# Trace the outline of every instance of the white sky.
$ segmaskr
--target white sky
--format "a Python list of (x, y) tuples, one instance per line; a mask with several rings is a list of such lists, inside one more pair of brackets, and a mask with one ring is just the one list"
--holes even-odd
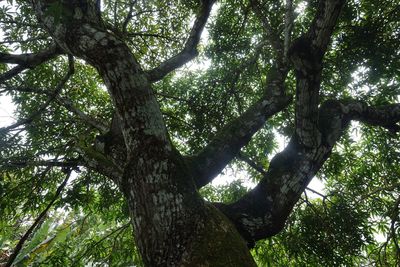
[(15, 107), (12, 103), (11, 101), (11, 97), (2, 95), (0, 97), (0, 127), (3, 127), (8, 126), (15, 122), (14, 114)]

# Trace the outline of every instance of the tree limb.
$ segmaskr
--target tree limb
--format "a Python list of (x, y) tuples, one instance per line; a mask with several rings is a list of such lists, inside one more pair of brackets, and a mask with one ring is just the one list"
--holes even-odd
[(302, 145), (309, 147), (317, 147), (321, 140), (317, 128), (320, 83), (321, 85), (322, 61), (329, 43), (341, 9), (344, 4), (345, 0), (320, 0), (315, 17), (308, 31), (299, 38), (294, 41), (289, 51), (289, 56), (295, 71), (296, 79), (296, 96), (295, 121), (296, 133)]
[(283, 59), (284, 64), (287, 64), (288, 60), (288, 52), (290, 47), (291, 41), (291, 36), (294, 23), (293, 11), (293, 7), (292, 0), (286, 0), (285, 7), (285, 27), (284, 32)]
[(26, 69), (31, 69), (63, 53), (57, 45), (52, 45), (49, 49), (41, 51), (37, 53), (16, 54), (0, 53), (0, 63), (13, 64), (17, 64), (17, 66), (6, 72), (0, 75), (0, 83), (5, 81), (17, 75), (21, 72)]
[(244, 238), (252, 245), (255, 241), (275, 235), (283, 228), (287, 218), (308, 184), (329, 156), (335, 144), (343, 134), (352, 119), (373, 125), (391, 128), (400, 121), (400, 104), (371, 107), (362, 102), (354, 100), (346, 101), (331, 100), (324, 102), (318, 112), (319, 116), (318, 128), (321, 133), (321, 142), (319, 146), (314, 148), (308, 148), (301, 144), (296, 135), (292, 137), (287, 147), (281, 152), (274, 156), (263, 178), (257, 186), (236, 202), (228, 205), (217, 203), (216, 206), (230, 218)]
[(271, 25), (266, 14), (262, 11), (265, 9), (263, 5), (257, 0), (251, 0), (250, 2), (251, 8), (252, 6), (253, 11), (262, 23), (268, 39), (270, 42), (272, 47), (275, 51), (277, 55), (278, 63), (280, 65), (284, 65), (281, 63), (285, 62), (281, 59), (284, 59), (284, 51), (283, 42), (279, 36), (279, 33), (276, 32)]
[(259, 165), (255, 162), (252, 160), (247, 156), (240, 152), (239, 151), (238, 158), (246, 163), (251, 167), (258, 172), (263, 175), (266, 175), (267, 172), (265, 171), (263, 167)]
[(74, 106), (74, 105), (71, 100), (67, 98), (59, 96), (57, 96), (56, 99), (57, 102), (64, 107), (69, 111), (76, 115), (84, 122), (85, 122), (96, 129), (98, 129), (102, 134), (106, 133), (109, 129), (109, 128), (106, 124), (87, 114), (81, 110)]
[(71, 168), (75, 169), (79, 166), (77, 165), (82, 165), (82, 161), (81, 163), (79, 159), (73, 159), (75, 160), (62, 161), (54, 160), (34, 161), (10, 161), (3, 164), (2, 163), (2, 168), (18, 168), (32, 166), (39, 166), (54, 167), (58, 167)]
[(255, 133), (264, 125), (266, 120), (283, 109), (289, 104), (291, 99), (282, 93), (285, 79), (287, 72), (282, 72), (274, 67), (272, 67), (268, 76), (269, 80), (265, 95), (240, 116), (229, 123), (219, 131), (206, 147), (196, 155), (188, 159), (189, 165), (193, 173), (197, 187), (200, 188), (208, 183), (237, 155), (241, 148), (247, 144)]
[[(65, 108), (69, 111), (76, 115), (84, 122), (85, 122), (94, 128), (99, 130), (103, 134), (107, 132), (109, 128), (105, 123), (87, 114), (75, 106), (70, 99), (57, 95), (55, 99), (56, 102)], [(5, 86), (3, 90), (0, 91), (2, 93), (9, 91), (15, 91), (20, 92), (33, 93), (47, 95), (51, 96), (53, 93), (49, 94), (48, 90), (40, 89), (41, 88), (23, 87)]]
[(215, 0), (202, 0), (200, 10), (197, 15), (197, 16), (188, 38), (182, 51), (176, 55), (160, 64), (159, 66), (151, 70), (147, 71), (147, 74), (149, 81), (153, 82), (161, 80), (161, 79), (172, 71), (180, 67), (188, 62), (198, 55), (197, 46), (200, 40), (201, 34), (208, 19), (210, 12)]

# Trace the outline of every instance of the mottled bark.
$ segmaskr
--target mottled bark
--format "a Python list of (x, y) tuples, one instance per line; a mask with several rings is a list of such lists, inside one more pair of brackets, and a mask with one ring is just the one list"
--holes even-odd
[[(233, 226), (219, 211), (205, 203), (197, 192), (194, 181), (185, 161), (171, 144), (159, 106), (152, 90), (150, 80), (157, 76), (150, 76), (142, 69), (126, 44), (102, 25), (92, 1), (74, 1), (62, 2), (62, 8), (67, 10), (68, 18), (54, 18), (55, 14), (47, 11), (52, 2), (38, 0), (33, 2), (37, 15), (50, 34), (61, 48), (74, 56), (84, 59), (97, 69), (103, 79), (113, 101), (126, 149), (126, 159), (122, 162), (114, 162), (100, 151), (82, 146), (81, 150), (90, 166), (106, 174), (117, 183), (127, 200), (130, 216), (134, 227), (136, 243), (146, 266), (256, 266), (242, 239)], [(207, 17), (213, 1), (203, 1), (203, 10), (199, 20), (202, 25), (195, 25), (193, 46), (199, 40), (199, 35)], [(211, 243), (210, 238), (218, 238)], [(116, 133), (112, 128), (110, 134)], [(166, 63), (174, 62), (176, 58)], [(231, 245), (235, 253), (230, 250)]]
[(331, 100), (323, 103), (319, 109), (318, 123), (317, 128), (321, 137), (321, 141), (318, 147), (310, 148), (303, 145), (295, 134), (288, 145), (282, 152), (277, 154), (271, 161), (268, 170), (264, 172), (262, 181), (252, 190), (237, 202), (227, 205), (220, 203), (215, 204), (221, 210), (233, 221), (240, 233), (247, 241), (250, 246), (257, 240), (272, 236), (281, 231), (294, 206), (310, 181), (328, 158), (335, 144), (343, 134), (352, 119), (372, 125), (384, 127), (391, 131), (398, 131), (400, 118), (400, 104), (389, 105), (372, 107), (363, 102), (352, 100), (341, 101)]
[[(276, 234), (282, 229), (289, 214), (310, 180), (321, 167), (323, 163), (328, 157), (334, 144), (338, 139), (343, 128), (339, 126), (336, 130), (324, 136), (319, 128), (319, 120), (327, 114), (318, 109), (323, 56), (327, 48), (335, 25), (344, 2), (343, 0), (321, 0), (314, 19), (308, 31), (299, 38), (294, 41), (289, 51), (289, 56), (296, 75), (295, 131), (289, 145), (272, 159), (268, 170), (261, 182), (251, 191), (235, 203), (228, 205), (218, 204), (219, 208), (234, 222), (240, 232), (246, 239), (250, 246), (257, 240)], [(328, 122), (331, 127), (335, 119)]]
[(240, 116), (229, 123), (219, 131), (206, 147), (196, 155), (189, 158), (189, 163), (195, 178), (196, 186), (199, 188), (209, 183), (215, 176), (219, 174), (232, 159), (236, 157), (241, 148), (248, 144), (252, 137), (259, 129), (265, 125), (266, 120), (282, 110), (289, 105), (291, 98), (284, 95), (284, 81), (287, 74), (287, 70), (279, 70), (273, 66), (268, 75), (268, 83), (265, 89), (264, 95), (246, 111)]
[[(203, 0), (184, 48), (176, 55), (152, 70), (143, 70), (127, 45), (102, 23), (98, 8), (93, 1), (55, 1), (33, 0), (32, 4), (40, 21), (63, 52), (83, 59), (96, 68), (104, 81), (116, 110), (110, 130), (105, 132), (104, 125), (92, 124), (103, 132), (97, 138), (99, 146), (89, 147), (85, 144), (79, 144), (77, 150), (81, 152), (84, 164), (112, 179), (119, 187), (126, 198), (138, 248), (146, 266), (256, 266), (244, 242), (251, 246), (255, 241), (278, 233), (282, 228), (293, 207), (309, 182), (329, 156), (333, 147), (351, 120), (357, 120), (397, 132), (400, 118), (400, 105), (372, 107), (357, 101), (327, 101), (319, 107), (319, 93), (324, 55), (344, 1), (340, 0), (321, 0), (315, 17), (307, 33), (295, 40), (289, 50), (290, 35), (283, 41), (273, 34), (269, 34), (280, 58), (267, 76), (268, 84), (262, 97), (240, 116), (225, 126), (199, 154), (184, 159), (170, 141), (163, 118), (151, 85), (196, 56), (196, 47), (214, 1)], [(220, 203), (214, 204), (218, 209), (204, 201), (199, 195), (197, 189), (209, 182), (233, 159), (270, 117), (284, 109), (292, 99), (284, 94), (284, 84), (289, 68), (286, 57), (289, 57), (296, 76), (295, 132), (287, 148), (273, 158), (260, 183), (252, 190), (236, 202), (228, 205)], [(0, 54), (0, 61), (21, 64), (22, 68), (34, 66), (60, 53), (59, 49), (53, 48), (38, 55), (10, 55)], [(62, 3), (63, 15), (47, 12), (54, 2)], [(258, 15), (267, 27), (268, 23), (262, 10)], [(253, 6), (259, 6), (258, 1), (252, 1)], [(286, 25), (287, 35), (290, 31), (290, 26)], [(82, 119), (91, 120), (81, 114)]]

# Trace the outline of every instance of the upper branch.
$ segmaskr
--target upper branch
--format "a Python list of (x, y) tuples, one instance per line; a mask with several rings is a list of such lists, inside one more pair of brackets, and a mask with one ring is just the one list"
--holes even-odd
[(322, 104), (319, 110), (318, 128), (321, 133), (321, 144), (314, 148), (308, 148), (300, 143), (298, 137), (294, 135), (286, 148), (271, 160), (268, 171), (261, 173), (265, 176), (256, 187), (236, 202), (228, 205), (216, 204), (234, 223), (244, 238), (251, 244), (255, 241), (274, 235), (282, 229), (294, 206), (310, 181), (318, 171), (329, 156), (335, 144), (343, 134), (352, 119), (373, 125), (399, 130), (397, 125), (400, 120), (400, 104), (371, 107), (360, 101), (344, 101), (330, 100)]
[(241, 148), (247, 144), (255, 133), (265, 124), (266, 120), (283, 109), (289, 104), (291, 99), (283, 94), (283, 87), (287, 72), (282, 72), (274, 67), (270, 70), (269, 77), (269, 82), (267, 86), (265, 95), (240, 116), (232, 121), (222, 128), (205, 148), (196, 155), (189, 159), (189, 164), (196, 182), (197, 187), (199, 188), (207, 184), (237, 155)]
[(288, 59), (288, 52), (290, 47), (292, 31), (293, 27), (294, 20), (293, 11), (293, 7), (292, 0), (286, 0), (285, 7), (285, 20), (284, 39), (284, 46), (283, 59), (284, 63), (287, 63)]
[(49, 49), (44, 50), (37, 53), (16, 54), (0, 53), (0, 63), (13, 64), (17, 64), (17, 66), (8, 71), (4, 73), (0, 74), (0, 83), (5, 81), (17, 75), (21, 72), (26, 69), (31, 69), (61, 54), (63, 52), (56, 45), (52, 45)]
[(197, 50), (197, 46), (200, 40), (201, 34), (208, 19), (211, 10), (215, 0), (202, 0), (201, 6), (193, 26), (191, 30), (188, 38), (182, 51), (176, 55), (160, 64), (159, 66), (151, 70), (147, 71), (147, 74), (149, 81), (153, 82), (161, 80), (161, 79), (172, 71), (180, 67), (194, 58), (198, 54)]
[(319, 93), (321, 81), (322, 63), (323, 57), (327, 49), (329, 43), (341, 9), (346, 0), (320, 0), (315, 17), (307, 33), (294, 41), (289, 51), (289, 56), (294, 68), (296, 77), (296, 106), (295, 119), (296, 133), (301, 144), (308, 147), (314, 147), (318, 146), (321, 139), (317, 128), (319, 97)]
[(284, 50), (283, 43), (278, 33), (274, 30), (269, 21), (265, 13), (263, 12), (264, 8), (258, 0), (251, 0), (250, 3), (253, 10), (256, 15), (261, 21), (264, 27), (264, 29), (269, 40), (270, 41), (273, 48), (277, 54), (278, 61), (282, 61), (280, 60), (284, 58)]
[(102, 133), (106, 133), (109, 129), (109, 127), (103, 122), (87, 114), (81, 110), (76, 107), (70, 99), (64, 97), (58, 96), (57, 96), (56, 100), (58, 103), (77, 116), (84, 122), (98, 130)]

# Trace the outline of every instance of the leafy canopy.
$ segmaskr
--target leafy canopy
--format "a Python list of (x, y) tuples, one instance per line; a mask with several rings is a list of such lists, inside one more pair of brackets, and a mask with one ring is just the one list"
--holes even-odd
[[(307, 190), (293, 212), (283, 232), (274, 237), (258, 242), (252, 252), (261, 266), (353, 266), (370, 265), (395, 266), (400, 260), (398, 240), (400, 231), (399, 204), (400, 181), (399, 138), (383, 129), (354, 123), (336, 146), (330, 158), (315, 179), (321, 179), (325, 185), (324, 191), (312, 198)], [(60, 56), (1, 83), (0, 94), (11, 96), (16, 108), (15, 121), (30, 118), (29, 122), (7, 131), (0, 131), (0, 263), (4, 261), (25, 232), (53, 198), (58, 186), (65, 178), (64, 171), (79, 158), (78, 144), (94, 145), (99, 130), (79, 119), (78, 110), (106, 126), (111, 123), (113, 108), (108, 94), (97, 72), (82, 60), (75, 60), (75, 73), (63, 87), (55, 101), (51, 101), (37, 116), (31, 116), (44, 105), (68, 71), (68, 57)], [(154, 85), (171, 138), (180, 151), (190, 155), (199, 151), (221, 127), (243, 112), (261, 95), (275, 52), (267, 42), (263, 25), (246, 0), (220, 0), (216, 5), (199, 48), (200, 54), (195, 60)], [(19, 266), (82, 266), (88, 263), (113, 266), (142, 265), (133, 241), (125, 202), (116, 186), (99, 174), (78, 166), (58, 199), (23, 247), (15, 262)], [(400, 9), (395, 0), (350, 0), (345, 6), (333, 36), (333, 42), (325, 58), (321, 93), (323, 99), (355, 98), (373, 105), (399, 102), (400, 62)], [(103, 20), (118, 36), (126, 41), (144, 68), (152, 68), (181, 50), (198, 6), (197, 1), (109, 1), (102, 1)], [(27, 1), (0, 1), (1, 53), (35, 53), (52, 45), (52, 40), (40, 26)], [(294, 106), (290, 107), (272, 118), (242, 151), (244, 156), (263, 169), (268, 168), (268, 159), (280, 149), (278, 144), (292, 135), (294, 126)], [(236, 200), (250, 188), (245, 186), (260, 179), (261, 174), (239, 156), (223, 171), (241, 178), (228, 177), (230, 183), (222, 186), (206, 186), (201, 192), (207, 200), (228, 202)], [(317, 1), (297, 1), (293, 2), (295, 14), (293, 39), (303, 33), (311, 22)], [(283, 1), (265, 1), (265, 10), (272, 28), (281, 34), (284, 27), (285, 5)], [(290, 72), (286, 81), (287, 90), (293, 94), (295, 89), (294, 74)], [(14, 67), (9, 64), (0, 64), (0, 72), (4, 73)], [(50, 12), (62, 12), (59, 6), (54, 5)]]

